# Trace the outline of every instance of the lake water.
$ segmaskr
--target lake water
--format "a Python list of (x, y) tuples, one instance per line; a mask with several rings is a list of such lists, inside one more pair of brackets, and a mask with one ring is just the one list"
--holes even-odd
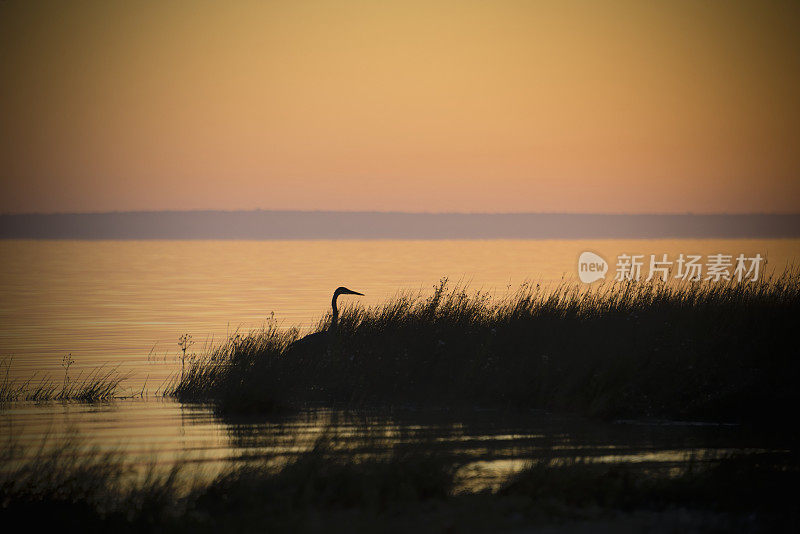
[(178, 369), (178, 336), (187, 332), (198, 343), (190, 350), (200, 352), (203, 344), (221, 340), (231, 333), (259, 327), (271, 314), (284, 327), (312, 328), (329, 309), (332, 290), (341, 284), (366, 294), (357, 301), (370, 307), (401, 291), (428, 292), (443, 277), (502, 297), (525, 281), (547, 285), (576, 279), (578, 255), (587, 249), (603, 256), (613, 266), (618, 254), (724, 254), (768, 257), (769, 269), (779, 271), (800, 261), (800, 240), (685, 240), (521, 241), (473, 241), (0, 241), (0, 351), (11, 380), (63, 376), (62, 357), (68, 352), (76, 362), (69, 371), (72, 378), (104, 364), (128, 375), (122, 393), (145, 392), (145, 398), (90, 405), (78, 403), (12, 403), (0, 408), (0, 432), (22, 446), (29, 456), (44, 442), (60, 447), (70, 436), (91, 447), (121, 451), (130, 462), (170, 464), (177, 460), (197, 464), (212, 475), (221, 464), (237, 458), (293, 454), (308, 447), (326, 427), (346, 436), (365, 432), (382, 438), (371, 445), (427, 442), (469, 457), (465, 479), (476, 485), (490, 485), (539, 451), (564, 455), (588, 455), (600, 461), (630, 461), (665, 464), (682, 461), (692, 449), (712, 452), (776, 446), (738, 433), (737, 427), (597, 423), (533, 412), (527, 414), (492, 412), (453, 413), (405, 411), (347, 414), (314, 409), (282, 419), (232, 421), (216, 416), (209, 407), (182, 404), (152, 393)]

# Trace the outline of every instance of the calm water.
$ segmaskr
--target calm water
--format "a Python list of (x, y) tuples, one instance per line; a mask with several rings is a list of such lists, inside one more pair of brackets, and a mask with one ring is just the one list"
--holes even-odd
[[(223, 339), (228, 333), (259, 327), (272, 312), (280, 325), (311, 328), (329, 308), (331, 291), (341, 284), (367, 294), (360, 302), (372, 306), (401, 291), (427, 292), (444, 276), (501, 297), (526, 280), (546, 284), (575, 279), (577, 258), (585, 249), (603, 255), (613, 267), (617, 254), (743, 254), (768, 256), (769, 267), (778, 271), (800, 259), (800, 240), (754, 241), (750, 240), (552, 241), (291, 241), (264, 242), (154, 241), (94, 242), (0, 241), (0, 354), (10, 366), (10, 377), (63, 376), (60, 359), (69, 352), (75, 360), (70, 377), (103, 364), (128, 374), (127, 391), (153, 391), (177, 370), (177, 336), (189, 332), (197, 343), (191, 350), (201, 352), (203, 343)], [(540, 451), (588, 455), (602, 461), (677, 462), (696, 449), (714, 452), (775, 446), (740, 435), (737, 428), (718, 426), (663, 426), (596, 423), (537, 413), (511, 415), (497, 412), (341, 414), (314, 409), (286, 419), (266, 421), (233, 421), (221, 419), (204, 406), (186, 405), (154, 396), (95, 405), (75, 403), (13, 403), (0, 409), (0, 433), (23, 445), (29, 456), (44, 442), (56, 447), (72, 435), (93, 448), (121, 450), (131, 462), (170, 464), (176, 460), (200, 464), (211, 475), (223, 462), (240, 457), (295, 453), (309, 446), (325, 427), (342, 434), (370, 433), (391, 444), (425, 441), (470, 458), (464, 474), (477, 485), (490, 484)]]
[(129, 375), (126, 385), (131, 391), (154, 390), (176, 369), (177, 337), (188, 332), (196, 343), (192, 350), (201, 352), (203, 343), (225, 338), (228, 333), (258, 328), (272, 312), (281, 326), (311, 328), (329, 308), (331, 291), (340, 284), (367, 294), (357, 301), (372, 306), (401, 291), (429, 291), (443, 276), (501, 296), (526, 280), (546, 283), (575, 278), (578, 254), (588, 249), (606, 257), (612, 268), (619, 253), (668, 254), (761, 254), (769, 259), (769, 267), (778, 270), (800, 259), (800, 240), (651, 240), (611, 241), (505, 240), (483, 241), (387, 241), (81, 241), (0, 241), (0, 357), (11, 362), (11, 376), (22, 378), (45, 375), (62, 376), (61, 358), (69, 352), (75, 361), (70, 375), (105, 364)]

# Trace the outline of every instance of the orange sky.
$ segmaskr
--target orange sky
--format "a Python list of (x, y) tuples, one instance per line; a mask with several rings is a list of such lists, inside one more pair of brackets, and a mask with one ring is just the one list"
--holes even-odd
[(799, 212), (800, 201), (800, 2), (768, 2), (422, 1), (58, 2), (0, 1), (0, 212), (98, 211), (152, 209), (320, 209), (495, 212)]

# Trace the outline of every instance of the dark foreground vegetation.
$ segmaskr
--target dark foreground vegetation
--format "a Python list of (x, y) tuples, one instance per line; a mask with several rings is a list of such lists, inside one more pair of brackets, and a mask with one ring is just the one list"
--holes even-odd
[[(3, 524), (88, 531), (143, 532), (525, 532), (542, 526), (549, 532), (797, 532), (800, 522), (795, 502), (800, 473), (794, 410), (800, 399), (800, 367), (793, 331), (800, 308), (800, 275), (793, 273), (751, 284), (619, 284), (589, 289), (564, 285), (552, 291), (526, 285), (513, 297), (500, 301), (442, 283), (430, 296), (399, 296), (376, 308), (347, 307), (324, 342), (293, 344), (299, 337), (297, 330), (282, 331), (273, 324), (244, 336), (237, 335), (191, 362), (169, 392), (180, 400), (213, 402), (241, 451), (260, 451), (227, 464), (218, 475), (187, 465), (140, 467), (115, 453), (99, 454), (70, 444), (24, 458), (9, 444), (0, 463), (0, 520)], [(527, 449), (517, 442), (525, 431), (498, 430), (498, 435), (467, 431), (459, 447), (444, 447), (442, 436), (399, 435), (388, 425), (376, 444), (377, 425), (367, 419), (359, 430), (333, 424), (313, 445), (248, 448), (248, 426), (237, 423), (238, 413), (257, 412), (267, 419), (308, 403), (345, 408), (400, 407), (413, 413), (438, 406), (446, 421), (458, 408), (501, 407), (528, 420), (533, 408), (608, 418), (650, 418), (738, 422), (736, 438), (693, 453), (691, 442), (672, 450), (686, 451), (683, 459), (614, 460), (625, 455), (625, 441), (598, 440), (592, 454), (567, 432), (526, 431), (536, 441)], [(489, 485), (470, 484), (476, 462), (525, 458), (528, 466)], [(109, 380), (71, 381), (65, 371), (64, 385), (45, 387), (43, 398), (69, 397), (83, 391), (114, 391), (91, 384)], [(654, 441), (631, 442), (627, 459), (636, 459), (635, 449), (658, 451)], [(487, 444), (501, 439), (512, 444), (504, 456)], [(4, 398), (22, 398), (18, 387), (4, 386)], [(330, 317), (322, 319), (318, 331), (329, 329)]]
[(22, 461), (12, 447), (5, 450), (0, 478), (0, 520), (5, 525), (24, 525), (26, 530), (37, 531), (40, 527), (71, 531), (156, 532), (477, 532), (518, 531), (548, 524), (551, 532), (683, 532), (726, 531), (749, 532), (794, 531), (799, 525), (794, 493), (800, 480), (797, 458), (787, 453), (753, 454), (685, 462), (679, 467), (644, 467), (635, 463), (603, 464), (576, 457), (557, 460), (542, 456), (494, 490), (463, 491), (458, 470), (464, 460), (435, 453), (430, 447), (392, 448), (379, 455), (342, 454), (336, 437), (322, 436), (312, 448), (288, 458), (266, 458), (232, 463), (217, 475), (203, 479), (194, 467), (135, 470), (115, 453), (75, 453), (75, 447), (63, 447)]
[[(430, 296), (399, 296), (374, 309), (352, 306), (343, 311), (337, 329), (326, 345), (311, 347), (289, 346), (298, 336), (297, 330), (282, 331), (272, 325), (246, 336), (236, 336), (192, 363), (170, 393), (182, 400), (213, 400), (222, 411), (268, 411), (306, 402), (346, 405), (487, 405), (554, 410), (607, 418), (656, 418), (772, 424), (793, 420), (800, 396), (800, 365), (795, 330), (800, 311), (800, 275), (794, 272), (752, 283), (689, 283), (681, 285), (637, 282), (613, 284), (591, 288), (563, 285), (552, 291), (526, 284), (511, 298), (496, 302), (483, 293), (448, 288), (445, 280)], [(319, 331), (328, 328), (330, 317), (321, 320)]]

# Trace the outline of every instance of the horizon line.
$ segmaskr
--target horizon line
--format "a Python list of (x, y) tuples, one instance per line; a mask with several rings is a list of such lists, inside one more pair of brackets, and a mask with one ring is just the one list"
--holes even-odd
[(431, 213), (268, 210), (185, 210), (92, 213), (18, 214), (0, 214), (0, 238), (69, 239), (387, 239), (497, 239), (520, 238), (526, 239), (569, 238), (667, 238), (671, 237), (742, 238), (800, 238), (800, 214), (600, 214), (578, 213)]
[(427, 211), (381, 210), (295, 209), (261, 208), (237, 209), (207, 208), (198, 208), (196, 209), (134, 209), (95, 211), (54, 211), (40, 212), (28, 211), (12, 212), (0, 211), (0, 216), (102, 215), (123, 214), (203, 213), (253, 213), (258, 212), (291, 213), (370, 214), (414, 215), (580, 215), (603, 216), (800, 216), (800, 211), (790, 212), (777, 211), (773, 212), (758, 211), (746, 212), (709, 211), (705, 212), (692, 211), (640, 212), (547, 211)]

